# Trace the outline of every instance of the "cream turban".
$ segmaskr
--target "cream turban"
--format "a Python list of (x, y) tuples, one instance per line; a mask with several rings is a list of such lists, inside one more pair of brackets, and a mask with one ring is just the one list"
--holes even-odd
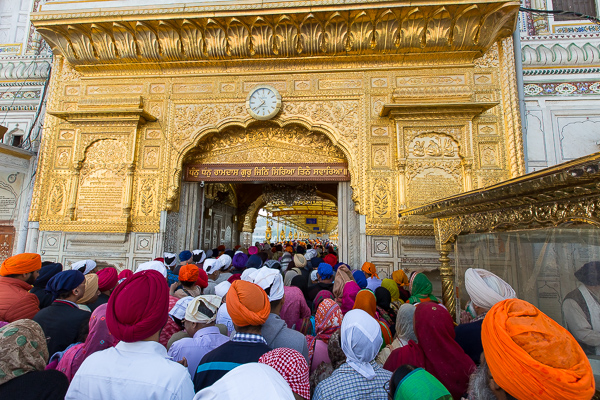
[[(185, 320), (191, 322), (207, 324), (214, 322), (216, 320), (217, 312), (221, 303), (221, 297), (214, 295), (202, 295), (192, 299), (187, 306), (185, 316)], [(209, 310), (212, 315), (207, 315), (198, 310), (202, 305)]]
[(516, 298), (516, 294), (514, 290), (510, 285), (493, 273), (483, 269), (479, 269), (469, 268), (465, 273), (465, 286), (470, 298), (474, 305), (486, 309), (490, 309), (498, 302), (511, 298)]
[(274, 301), (282, 299), (284, 295), (284, 285), (282, 276), (279, 270), (270, 268), (265, 266), (265, 267), (260, 268), (254, 277), (254, 283), (263, 289), (267, 293), (269, 297), (269, 301)]

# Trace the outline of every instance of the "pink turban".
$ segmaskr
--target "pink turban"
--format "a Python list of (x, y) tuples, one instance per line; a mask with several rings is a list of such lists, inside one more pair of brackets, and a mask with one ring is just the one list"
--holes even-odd
[(104, 268), (97, 273), (99, 290), (102, 292), (111, 290), (117, 285), (118, 279), (118, 274), (116, 269), (111, 267), (106, 267), (108, 268)]
[(167, 321), (169, 308), (169, 289), (162, 274), (153, 270), (144, 270), (127, 279), (114, 290), (109, 299), (106, 317), (109, 330), (117, 339), (126, 342), (134, 342), (149, 338), (163, 328)]

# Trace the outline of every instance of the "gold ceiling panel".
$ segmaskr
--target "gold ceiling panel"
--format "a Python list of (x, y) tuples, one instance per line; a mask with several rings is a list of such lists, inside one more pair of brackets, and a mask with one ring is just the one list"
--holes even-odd
[[(337, 227), (338, 220), (337, 213), (337, 205), (330, 200), (323, 199), (307, 205), (280, 206), (271, 204), (262, 207), (273, 216), (273, 220), (287, 223), (305, 232), (312, 233), (318, 232), (313, 228), (318, 227), (320, 233), (329, 233)], [(307, 219), (316, 219), (317, 224), (307, 224)], [(278, 228), (276, 222), (274, 228)]]

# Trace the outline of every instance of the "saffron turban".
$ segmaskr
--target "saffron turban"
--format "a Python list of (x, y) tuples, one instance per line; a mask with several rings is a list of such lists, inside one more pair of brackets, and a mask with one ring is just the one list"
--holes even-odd
[(249, 255), (253, 255), (257, 254), (259, 250), (258, 251), (258, 247), (254, 246), (250, 246), (248, 249), (248, 253)]
[(394, 282), (398, 285), (402, 286), (406, 286), (410, 283), (406, 274), (403, 270), (397, 270), (392, 273), (392, 278)]
[(233, 282), (227, 294), (227, 310), (233, 322), (236, 326), (259, 326), (265, 323), (270, 313), (270, 304), (269, 299), (265, 291), (256, 284), (242, 280), (238, 280)]
[(289, 253), (293, 253), (293, 247), (291, 246), (287, 246), (285, 249), (285, 251)]
[(491, 308), (498, 302), (511, 298), (516, 298), (516, 294), (512, 287), (506, 282), (491, 272), (483, 269), (479, 269), (469, 268), (465, 273), (465, 284), (466, 290), (474, 305), (487, 309)]
[(162, 262), (158, 261), (148, 261), (150, 262), (143, 263), (139, 265), (136, 271), (136, 273), (148, 270), (153, 270), (158, 272), (163, 275), (164, 278), (168, 277), (167, 276), (167, 270), (165, 266)]
[(266, 266), (258, 270), (258, 271), (254, 277), (254, 283), (262, 288), (267, 294), (269, 298), (269, 301), (276, 301), (282, 299), (284, 296), (284, 284), (283, 279), (281, 273), (277, 269), (273, 269)]
[(192, 252), (188, 251), (189, 250), (185, 250), (179, 253), (179, 258), (180, 262), (183, 262), (187, 261), (192, 258)]
[(248, 260), (248, 256), (241, 252), (237, 252), (234, 256), (232, 261), (233, 267), (237, 269), (244, 269)]
[(362, 271), (371, 275), (378, 279), (379, 279), (379, 277), (377, 273), (376, 267), (373, 263), (367, 262), (365, 262), (362, 267), (361, 269)]
[(208, 285), (208, 276), (206, 272), (202, 269), (199, 268), (198, 271), (198, 277), (196, 281), (196, 285), (200, 286), (202, 288), (206, 288)]
[(134, 272), (129, 269), (123, 269), (118, 275), (118, 280), (130, 278), (133, 274), (133, 273)]
[(199, 267), (193, 264), (187, 264), (180, 267), (178, 278), (179, 276), (179, 281), (184, 282), (196, 282), (198, 278), (199, 274)]
[(99, 279), (97, 274), (86, 274), (85, 277), (85, 291), (83, 297), (77, 300), (77, 304), (85, 304), (89, 302), (98, 293), (99, 287), (98, 283)]
[(89, 273), (95, 268), (96, 268), (96, 262), (93, 260), (81, 260), (76, 262), (71, 265), (71, 269), (75, 270), (79, 270), (81, 272), (85, 275)]
[(185, 316), (185, 320), (190, 322), (206, 324), (209, 324), (215, 321), (217, 316), (217, 312), (222, 302), (221, 298), (215, 295), (202, 295), (194, 298), (187, 305)]
[(0, 276), (17, 275), (24, 274), (36, 271), (41, 269), (42, 266), (40, 254), (30, 253), (23, 253), (8, 258), (1, 264), (0, 269)]
[(107, 267), (109, 268), (104, 268), (97, 273), (98, 279), (98, 284), (99, 290), (103, 292), (108, 291), (112, 289), (116, 286), (119, 279), (119, 276), (116, 269), (111, 267)]
[(206, 258), (206, 253), (202, 250), (198, 249), (192, 251), (192, 258), (194, 263), (203, 263)]
[(594, 376), (589, 362), (583, 350), (569, 332), (530, 303), (517, 299), (507, 299), (494, 305), (484, 319), (482, 329), (482, 342), (486, 361), (496, 383), (509, 394), (519, 399), (554, 400), (564, 399), (577, 400), (591, 399), (595, 391)]
[(66, 270), (68, 271), (63, 271), (57, 274), (49, 280), (46, 286), (45, 291), (51, 293), (54, 299), (60, 294), (68, 292), (73, 290), (79, 286), (85, 279), (84, 274), (79, 271), (75, 270)]
[(211, 258), (206, 260), (203, 264), (203, 268), (205, 272), (206, 271), (207, 274), (211, 274), (213, 273), (220, 268), (220, 264), (218, 260), (213, 258)]
[(136, 273), (117, 287), (110, 296), (107, 308), (106, 320), (109, 331), (119, 340), (126, 342), (134, 342), (149, 338), (163, 328), (167, 321), (169, 308), (169, 289), (165, 283), (164, 277), (158, 272), (154, 270), (146, 270)]
[(39, 272), (39, 276), (35, 281), (33, 286), (41, 288), (45, 288), (46, 285), (51, 278), (55, 275), (62, 271), (63, 266), (59, 263), (51, 263), (42, 267)]
[(293, 258), (294, 266), (299, 268), (303, 268), (306, 266), (307, 262), (305, 257), (301, 254), (295, 254)]
[(332, 254), (327, 254), (323, 259), (324, 262), (332, 266), (332, 268), (336, 265), (337, 261), (337, 257), (336, 256)]

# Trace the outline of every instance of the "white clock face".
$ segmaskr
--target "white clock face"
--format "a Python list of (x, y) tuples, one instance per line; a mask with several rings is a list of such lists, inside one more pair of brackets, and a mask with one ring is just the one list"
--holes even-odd
[(248, 110), (253, 117), (260, 120), (264, 120), (272, 118), (279, 112), (281, 105), (281, 97), (277, 91), (273, 88), (268, 86), (259, 86), (251, 92), (247, 100), (247, 106)]

